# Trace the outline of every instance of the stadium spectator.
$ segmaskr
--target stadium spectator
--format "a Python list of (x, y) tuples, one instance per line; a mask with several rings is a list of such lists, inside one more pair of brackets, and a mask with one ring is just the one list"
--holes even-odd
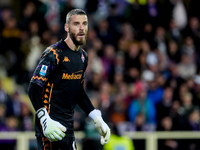
[(6, 105), (4, 103), (0, 103), (0, 125), (1, 127), (0, 128), (5, 125), (6, 117)]
[(9, 116), (14, 116), (18, 118), (21, 114), (22, 101), (20, 95), (21, 94), (17, 91), (15, 91), (12, 95), (12, 96), (6, 103), (6, 109), (7, 107), (6, 111), (6, 115)]
[(137, 98), (133, 99), (129, 106), (128, 111), (128, 117), (130, 122), (135, 122), (136, 116), (140, 113), (142, 113), (145, 117), (145, 122), (149, 124), (156, 124), (157, 120), (156, 122), (156, 111), (155, 106), (153, 102), (153, 101), (150, 100), (148, 96), (147, 98), (147, 91), (145, 89), (141, 89), (143, 90), (139, 91), (139, 94)]
[[(176, 140), (172, 139), (167, 139), (165, 140), (159, 140), (158, 148), (160, 149), (167, 150), (176, 150), (178, 148), (179, 144), (180, 143)], [(160, 131), (173, 131), (173, 123), (171, 117), (167, 116), (162, 119), (161, 120), (161, 124), (158, 126), (157, 130)]]
[(158, 121), (158, 125), (160, 125), (160, 122), (164, 117), (169, 116), (170, 116), (172, 106), (173, 100), (173, 89), (170, 87), (166, 87), (164, 90), (163, 94), (162, 101), (157, 104), (156, 107), (157, 113), (156, 117)]

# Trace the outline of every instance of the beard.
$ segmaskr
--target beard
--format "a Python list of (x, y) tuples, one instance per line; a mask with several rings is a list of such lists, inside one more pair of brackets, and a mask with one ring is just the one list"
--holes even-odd
[(87, 35), (86, 37), (87, 34), (85, 34), (85, 35), (82, 39), (81, 37), (78, 41), (78, 34), (76, 34), (73, 32), (71, 32), (70, 28), (69, 31), (69, 35), (75, 45), (79, 46), (80, 45), (84, 45), (86, 42), (87, 37), (86, 39)]

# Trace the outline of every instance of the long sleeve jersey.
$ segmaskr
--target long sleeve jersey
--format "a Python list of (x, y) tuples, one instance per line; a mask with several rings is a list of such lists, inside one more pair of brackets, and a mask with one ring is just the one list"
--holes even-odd
[[(80, 47), (78, 51), (74, 51), (70, 49), (67, 45), (64, 40), (60, 40), (60, 41), (50, 46), (44, 51), (38, 64), (31, 79), (30, 84), (28, 90), (29, 96), (33, 105), (36, 110), (42, 107), (46, 108), (49, 114), (52, 119), (59, 122), (67, 128), (66, 136), (73, 136), (73, 117), (74, 109), (77, 104), (81, 107), (86, 114), (89, 114), (94, 108), (85, 91), (83, 87), (85, 72), (87, 66), (88, 60), (87, 53)], [(36, 131), (36, 137), (42, 134), (39, 120), (36, 116), (36, 123), (35, 121)]]

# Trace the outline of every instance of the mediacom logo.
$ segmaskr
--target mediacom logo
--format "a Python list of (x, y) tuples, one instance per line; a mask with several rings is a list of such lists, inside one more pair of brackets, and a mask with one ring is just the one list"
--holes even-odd
[(83, 74), (76, 74), (72, 73), (71, 75), (67, 73), (63, 73), (62, 79), (66, 79), (71, 80), (81, 79), (82, 75)]

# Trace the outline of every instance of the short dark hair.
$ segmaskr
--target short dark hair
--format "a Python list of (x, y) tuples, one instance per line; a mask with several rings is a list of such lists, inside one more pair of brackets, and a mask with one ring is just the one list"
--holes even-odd
[(71, 16), (76, 15), (86, 15), (85, 11), (81, 9), (74, 9), (70, 11), (69, 11), (66, 16), (66, 24), (70, 24), (69, 23), (71, 19)]

